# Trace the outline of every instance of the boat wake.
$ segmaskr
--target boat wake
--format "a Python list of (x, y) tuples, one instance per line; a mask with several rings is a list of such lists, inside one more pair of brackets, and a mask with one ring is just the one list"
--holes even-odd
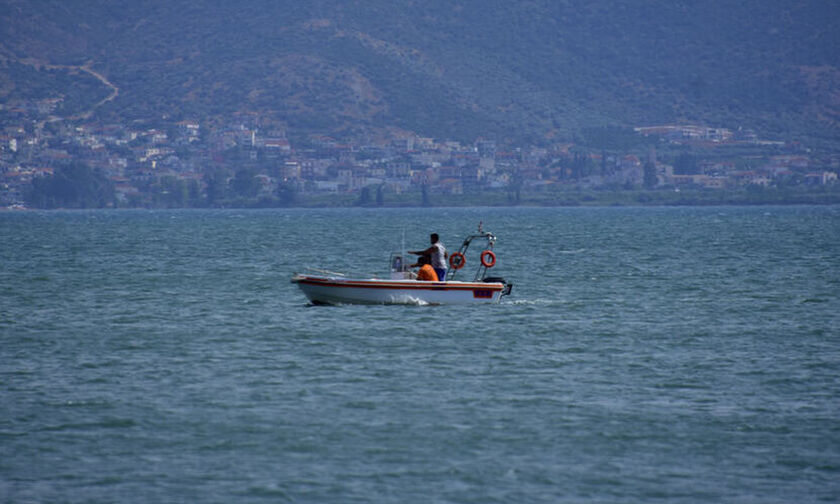
[(555, 305), (559, 302), (555, 299), (518, 299), (506, 302), (503, 304), (509, 304), (523, 306), (544, 306)]
[(431, 303), (421, 299), (410, 297), (402, 301), (398, 304), (404, 304), (414, 306), (431, 306)]

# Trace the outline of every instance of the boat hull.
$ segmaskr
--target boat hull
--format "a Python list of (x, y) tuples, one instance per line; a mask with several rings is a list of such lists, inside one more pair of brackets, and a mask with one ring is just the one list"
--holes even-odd
[(475, 304), (498, 303), (505, 290), (505, 284), (496, 282), (432, 282), (408, 280), (352, 279), (312, 275), (297, 275), (291, 279), (313, 304), (463, 304)]

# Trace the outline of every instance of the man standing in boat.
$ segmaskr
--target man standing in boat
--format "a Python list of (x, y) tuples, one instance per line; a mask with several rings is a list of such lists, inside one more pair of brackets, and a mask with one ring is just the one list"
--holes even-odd
[(429, 257), (430, 262), (436, 273), (439, 281), (444, 281), (447, 272), (446, 263), (448, 256), (446, 249), (440, 241), (437, 233), (431, 233), (430, 238), (431, 246), (423, 251), (409, 251), (409, 253), (421, 256), (425, 256)]

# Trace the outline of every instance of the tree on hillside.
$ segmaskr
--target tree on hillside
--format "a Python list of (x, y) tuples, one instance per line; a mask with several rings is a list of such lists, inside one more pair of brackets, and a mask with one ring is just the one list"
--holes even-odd
[(372, 200), (370, 187), (367, 186), (362, 188), (360, 195), (360, 198), (358, 204), (362, 206), (366, 206), (370, 205)]
[(227, 174), (224, 169), (219, 168), (214, 170), (206, 176), (207, 184), (207, 201), (210, 206), (213, 206), (220, 203), (225, 197), (227, 182)]
[(283, 206), (293, 206), (297, 203), (298, 197), (298, 188), (296, 183), (291, 180), (284, 180), (279, 183), (276, 192), (279, 204)]
[(510, 203), (518, 205), (521, 200), (521, 191), (523, 182), (523, 178), (518, 169), (517, 169), (512, 173), (510, 175), (509, 182), (507, 188), (507, 192), (508, 200)]
[(152, 185), (150, 189), (153, 199), (153, 203), (155, 207), (180, 208), (191, 206), (190, 196), (191, 192), (189, 183), (186, 181), (173, 176), (163, 176), (156, 184)]
[(654, 163), (650, 159), (644, 164), (643, 171), (643, 184), (646, 189), (653, 189), (657, 185), (658, 181), (656, 173), (656, 168)]
[(238, 196), (246, 198), (252, 198), (256, 197), (260, 189), (260, 181), (256, 178), (258, 174), (256, 170), (252, 168), (245, 168), (236, 172), (236, 173), (230, 184), (232, 192)]
[(699, 170), (696, 157), (687, 153), (682, 153), (676, 160), (674, 164), (674, 173), (678, 175), (689, 175), (698, 174)]
[(113, 205), (115, 200), (115, 191), (112, 183), (98, 170), (94, 170), (82, 163), (75, 163), (68, 166), (58, 168), (52, 175), (36, 178), (25, 198), (27, 205), (38, 208), (101, 208)]
[(421, 205), (424, 207), (431, 207), (431, 202), (429, 196), (427, 183), (424, 183), (421, 188)]

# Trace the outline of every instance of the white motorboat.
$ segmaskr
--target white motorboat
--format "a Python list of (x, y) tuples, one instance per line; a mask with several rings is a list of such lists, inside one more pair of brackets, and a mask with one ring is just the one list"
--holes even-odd
[[(495, 265), (496, 259), (493, 249), (496, 239), (493, 234), (483, 231), (479, 224), (479, 232), (466, 238), (458, 251), (449, 256), (450, 267), (445, 281), (424, 281), (413, 279), (402, 253), (392, 253), (390, 261), (390, 278), (353, 278), (341, 273), (319, 270), (315, 273), (295, 274), (291, 279), (313, 304), (461, 304), (498, 303), (503, 296), (511, 294), (512, 284), (499, 277), (488, 277), (487, 272)], [(475, 238), (486, 239), (486, 246), (479, 255), (477, 271), (472, 281), (462, 281), (454, 279), (467, 262), (467, 250)]]

